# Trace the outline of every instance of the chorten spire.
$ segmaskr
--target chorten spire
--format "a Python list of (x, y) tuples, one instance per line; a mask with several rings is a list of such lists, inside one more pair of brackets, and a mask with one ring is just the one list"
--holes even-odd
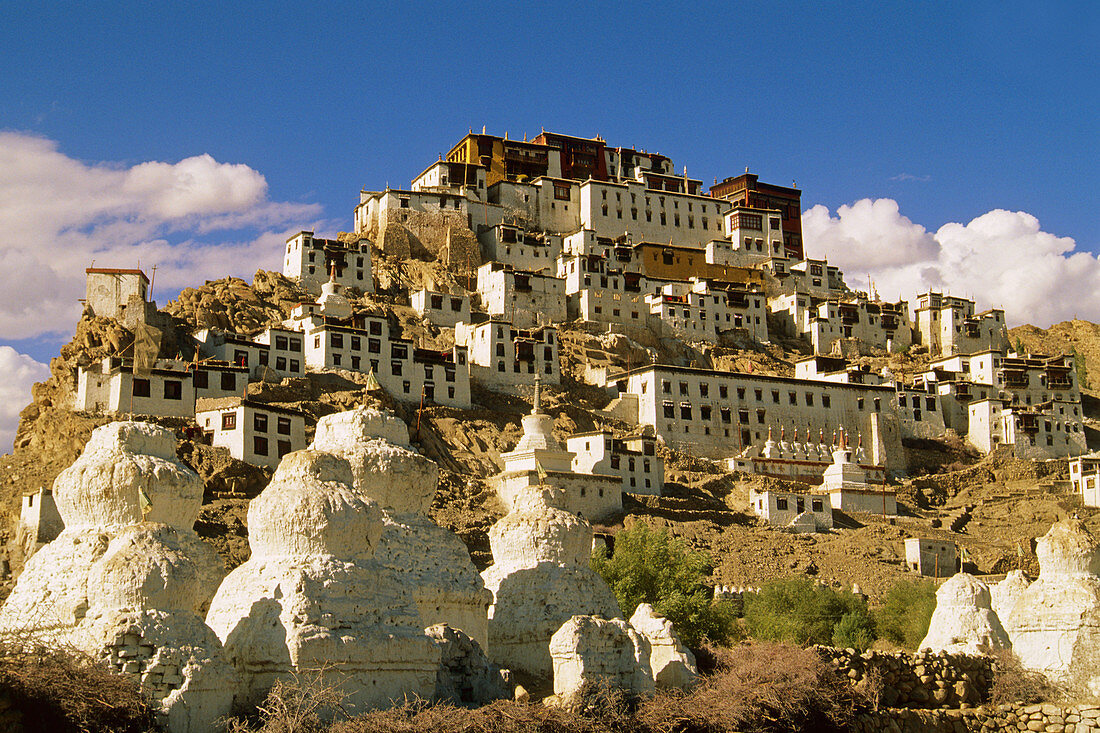
[(541, 414), (541, 378), (540, 374), (536, 372), (534, 380), (534, 391), (532, 411), (533, 415)]

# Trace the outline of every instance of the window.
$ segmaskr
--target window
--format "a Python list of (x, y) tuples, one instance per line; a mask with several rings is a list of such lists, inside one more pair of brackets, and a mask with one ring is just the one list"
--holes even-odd
[(163, 393), (164, 399), (171, 400), (182, 400), (182, 382), (175, 380), (165, 380), (163, 387)]
[(281, 416), (277, 418), (277, 433), (283, 435), (289, 435), (291, 432), (291, 421), (289, 417)]
[(134, 378), (132, 385), (132, 395), (136, 397), (150, 397), (150, 379)]
[(268, 426), (268, 417), (266, 414), (258, 412), (254, 414), (254, 429), (258, 432), (267, 432)]
[(811, 508), (813, 512), (817, 513), (823, 511), (823, 504), (822, 500), (818, 499), (812, 499), (811, 502)]
[[(725, 385), (719, 385), (719, 395), (721, 399), (728, 399), (728, 387)], [(739, 398), (743, 399), (743, 389), (739, 389)]]
[(222, 413), (221, 430), (234, 430), (236, 427), (236, 413), (233, 412)]
[(204, 370), (197, 370), (193, 376), (193, 383), (195, 388), (204, 389), (208, 388), (209, 373)]
[(330, 336), (330, 343), (333, 348), (343, 348), (343, 335), (338, 333), (332, 333)]
[(371, 321), (369, 324), (369, 333), (373, 335), (380, 335), (382, 332), (382, 323), (379, 321)]
[(269, 351), (266, 349), (261, 349), (258, 353), (258, 361), (259, 365), (263, 366), (267, 366), (269, 363)]
[(675, 415), (674, 404), (667, 401), (663, 403), (663, 416), (668, 419), (674, 419)]
[(287, 364), (287, 359), (284, 357), (276, 357), (276, 370), (281, 371), (285, 371)]
[(776, 506), (777, 510), (788, 510), (788, 502), (786, 498), (776, 498)]
[(662, 385), (662, 392), (666, 394), (671, 394), (671, 385), (670, 381), (666, 380), (662, 380), (661, 387)]
[(333, 362), (333, 366), (340, 366), (342, 361), (342, 355), (338, 353), (332, 354)]
[(381, 344), (380, 339), (376, 338), (368, 338), (368, 352), (373, 353), (381, 353)]
[(361, 341), (360, 337), (356, 336), (351, 336), (351, 349), (357, 351), (361, 350)]
[(302, 343), (301, 339), (293, 337), (289, 339), (289, 350), (299, 352), (302, 350)]
[(300, 371), (300, 362), (293, 359), (289, 361), (289, 370), (296, 373)]
[(268, 456), (268, 440), (266, 437), (258, 436), (254, 436), (253, 452), (257, 455), (264, 456)]
[(700, 397), (708, 397), (709, 390), (709, 386), (707, 382), (702, 382), (699, 386)]
[(391, 361), (391, 374), (395, 376), (402, 376), (402, 371), (403, 365), (401, 361), (393, 360), (395, 361)]
[(221, 372), (221, 389), (225, 391), (236, 392), (236, 374), (232, 372)]
[(823, 408), (830, 408), (831, 400), (830, 395), (823, 395), (821, 400)]
[(681, 419), (686, 420), (692, 420), (692, 412), (690, 403), (683, 402), (680, 406), (680, 415)]
[(792, 391), (793, 392), (789, 392), (789, 405), (797, 405), (797, 393)]

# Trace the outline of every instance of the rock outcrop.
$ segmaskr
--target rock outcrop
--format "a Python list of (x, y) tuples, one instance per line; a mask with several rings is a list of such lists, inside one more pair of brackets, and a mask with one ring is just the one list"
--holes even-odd
[(351, 467), (353, 487), (356, 493), (382, 506), (383, 528), (374, 559), (397, 577), (412, 593), (424, 627), (442, 624), (464, 631), (486, 650), (488, 642), (488, 609), (491, 599), (465, 545), (457, 535), (436, 525), (425, 515), (434, 499), (439, 480), (439, 468), (435, 463), (412, 450), (405, 423), (391, 413), (365, 407), (325, 416), (319, 421), (312, 449), (337, 455), (347, 460)]
[(257, 704), (277, 680), (303, 671), (318, 675), (323, 683), (337, 686), (346, 694), (345, 707), (352, 711), (387, 705), (408, 695), (430, 698), (435, 689), (440, 649), (425, 634), (411, 594), (401, 579), (373, 559), (383, 531), (382, 510), (354, 489), (351, 469), (346, 459), (309, 449), (286, 455), (266, 488), (250, 505), (248, 515), (250, 559), (227, 576), (211, 603), (207, 621), (225, 645), (226, 655), (241, 675), (240, 703)]
[(1074, 694), (1093, 696), (1100, 694), (1100, 637), (1100, 547), (1079, 519), (1071, 517), (1054, 524), (1046, 535), (1038, 540), (1036, 552), (1040, 567), (1039, 578), (1020, 594), (1004, 622), (1013, 649), (1025, 668), (1042, 673)]
[(691, 686), (698, 679), (698, 671), (694, 654), (682, 644), (676, 634), (671, 621), (656, 614), (651, 605), (642, 602), (630, 619), (630, 624), (648, 643), (650, 649), (649, 666), (654, 681), (657, 687), (666, 688), (685, 688)]
[(517, 497), (511, 512), (494, 524), (489, 533), (494, 564), (481, 573), (486, 586), (493, 594), (493, 603), (489, 611), (489, 655), (494, 662), (509, 669), (520, 670), (538, 677), (549, 678), (553, 672), (549, 649), (550, 639), (566, 621), (577, 615), (597, 615), (609, 618), (621, 615), (609, 586), (588, 565), (592, 544), (592, 528), (583, 518), (552, 506), (554, 498), (533, 487)]
[(65, 526), (59, 537), (34, 555), (0, 613), (0, 629), (76, 648), (135, 678), (146, 695), (160, 703), (166, 727), (174, 733), (207, 731), (229, 711), (236, 677), (223, 659), (220, 641), (200, 618), (221, 578), (221, 560), (192, 530), (201, 507), (203, 484), (198, 475), (176, 459), (174, 433), (148, 423), (114, 422), (96, 429), (79, 459), (54, 480), (54, 497)]
[(966, 573), (958, 573), (945, 582), (936, 593), (937, 605), (930, 621), (928, 632), (919, 648), (939, 652), (970, 654), (987, 654), (1000, 649), (1007, 649), (1012, 645), (997, 615), (992, 611), (990, 589), (985, 583)]
[(655, 689), (650, 664), (650, 644), (632, 626), (620, 618), (608, 619), (592, 616), (577, 615), (570, 618), (553, 635), (549, 644), (549, 652), (552, 659), (554, 692), (557, 698), (556, 702), (567, 707), (575, 705), (585, 685), (604, 685), (623, 690), (638, 696), (651, 696)]

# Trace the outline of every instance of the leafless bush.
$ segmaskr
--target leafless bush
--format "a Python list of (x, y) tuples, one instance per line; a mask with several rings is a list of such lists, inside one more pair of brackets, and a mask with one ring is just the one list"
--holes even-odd
[(1052, 683), (1042, 674), (1025, 669), (1014, 652), (1010, 650), (1001, 650), (994, 653), (994, 680), (990, 692), (990, 703), (995, 704), (1011, 704), (1017, 702), (1028, 704), (1060, 700), (1064, 698), (1064, 691)]
[(24, 730), (57, 733), (100, 731), (107, 733), (143, 733), (154, 729), (154, 708), (130, 679), (112, 672), (92, 659), (75, 651), (48, 647), (40, 644), (25, 644), (0, 640), (0, 694), (7, 698), (13, 715), (21, 721)]

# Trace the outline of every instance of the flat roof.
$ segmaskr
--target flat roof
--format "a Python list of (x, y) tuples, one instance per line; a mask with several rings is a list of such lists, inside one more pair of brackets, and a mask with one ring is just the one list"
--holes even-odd
[(646, 365), (609, 377), (608, 381), (616, 381), (649, 372), (662, 371), (666, 372), (700, 376), (741, 378), (746, 379), (767, 381), (790, 385), (822, 387), (827, 387), (839, 389), (853, 389), (859, 391), (875, 391), (885, 393), (894, 394), (896, 390), (892, 387), (879, 385), (869, 385), (797, 379), (790, 377), (784, 377), (751, 373), (732, 372), (668, 365)]
[(304, 417), (304, 413), (294, 409), (248, 399), (237, 396), (217, 398), (197, 398), (195, 406), (196, 414), (200, 412), (217, 411), (228, 409), (234, 409), (241, 406), (273, 412)]
[(142, 270), (130, 268), (100, 268), (90, 267), (86, 269), (86, 274), (126, 274), (139, 275), (147, 284), (149, 280)]

